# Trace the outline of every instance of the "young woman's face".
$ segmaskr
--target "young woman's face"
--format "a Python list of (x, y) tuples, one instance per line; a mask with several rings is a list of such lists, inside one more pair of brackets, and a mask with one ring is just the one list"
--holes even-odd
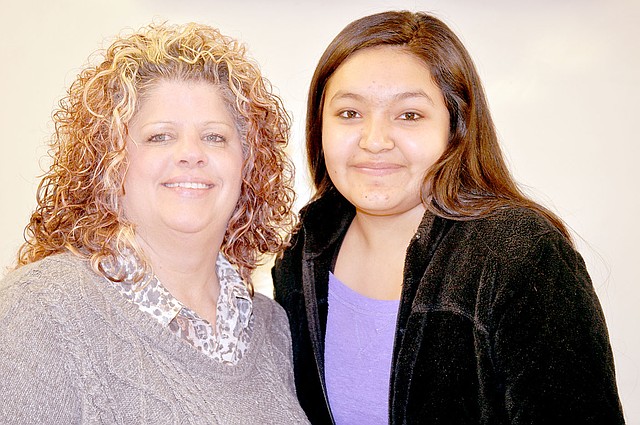
[(127, 150), (129, 165), (124, 184), (125, 190), (123, 205), (126, 218), (136, 224), (139, 232), (156, 233), (164, 231), (191, 233), (206, 231), (219, 233), (226, 228), (229, 219), (235, 208), (241, 191), (243, 159), (242, 141), (234, 119), (216, 85), (205, 82), (161, 81), (146, 93), (137, 112), (128, 125), (129, 135)]
[(327, 170), (333, 183), (343, 196), (353, 204), (359, 213), (378, 215), (402, 214), (417, 208), (425, 210), (419, 197), (424, 176), (445, 150), (449, 134), (449, 115), (441, 91), (432, 80), (429, 69), (416, 57), (399, 47), (384, 46), (364, 49), (355, 53), (341, 64), (329, 80), (325, 89), (322, 126), (322, 142)]

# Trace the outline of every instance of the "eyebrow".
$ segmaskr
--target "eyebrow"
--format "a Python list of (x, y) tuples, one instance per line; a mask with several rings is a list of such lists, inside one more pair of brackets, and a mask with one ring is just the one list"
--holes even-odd
[[(207, 126), (212, 125), (221, 125), (227, 127), (236, 128), (235, 123), (236, 122), (228, 123), (223, 120), (210, 120), (208, 121), (204, 121), (197, 124)], [(178, 124), (178, 121), (168, 120), (160, 120), (156, 121), (150, 121), (145, 123), (140, 127), (144, 128), (151, 125), (174, 125)]]
[[(432, 106), (435, 106), (435, 102), (427, 93), (422, 90), (415, 90), (417, 91), (412, 91), (397, 93), (390, 98), (395, 101), (413, 98), (423, 98), (427, 100)], [(338, 90), (332, 97), (328, 102), (333, 102), (334, 100), (347, 99), (351, 99), (359, 101), (365, 100), (365, 96), (352, 92), (342, 90)]]

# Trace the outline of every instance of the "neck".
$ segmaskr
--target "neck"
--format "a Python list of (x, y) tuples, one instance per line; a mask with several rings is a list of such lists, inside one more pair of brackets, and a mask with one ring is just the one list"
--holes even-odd
[(418, 227), (425, 210), (420, 204), (419, 206), (402, 214), (382, 216), (371, 215), (358, 210), (346, 234), (340, 249), (334, 270), (336, 275), (342, 282), (353, 290), (369, 298), (395, 300), (400, 299), (402, 287), (405, 256), (408, 246)]
[(395, 251), (400, 244), (403, 253), (412, 237), (413, 237), (424, 215), (425, 209), (422, 205), (420, 205), (402, 214), (390, 215), (372, 215), (358, 210), (350, 227), (349, 231), (357, 234), (365, 246), (377, 249), (387, 249)]
[(176, 298), (190, 308), (199, 312), (210, 308), (212, 303), (215, 308), (219, 291), (219, 283), (216, 271), (216, 260), (222, 240), (222, 236), (217, 238), (207, 237), (207, 238), (190, 235), (155, 232), (151, 233), (137, 234), (137, 240), (152, 268), (154, 273), (165, 288)]

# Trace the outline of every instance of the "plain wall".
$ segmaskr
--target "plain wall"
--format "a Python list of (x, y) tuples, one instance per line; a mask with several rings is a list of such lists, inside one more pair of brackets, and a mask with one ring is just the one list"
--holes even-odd
[[(310, 196), (303, 154), (304, 105), (310, 76), (325, 46), (351, 20), (375, 12), (390, 9), (426, 10), (434, 13), (454, 29), (469, 49), (482, 76), (502, 144), (514, 175), (530, 195), (558, 213), (575, 232), (579, 248), (586, 261), (607, 318), (616, 363), (620, 393), (628, 424), (640, 424), (640, 281), (638, 274), (640, 227), (635, 216), (640, 209), (639, 137), (640, 61), (640, 2), (633, 0), (541, 0), (534, 2), (453, 0), (421, 1), (324, 0), (319, 2), (239, 0), (225, 2), (212, 0), (1, 1), (0, 54), (0, 117), (2, 144), (0, 158), (2, 217), (0, 224), (0, 267), (12, 264), (31, 211), (42, 163), (46, 165), (46, 143), (52, 130), (51, 111), (92, 51), (108, 46), (110, 38), (125, 28), (138, 28), (154, 19), (175, 22), (198, 21), (219, 27), (223, 33), (243, 39), (291, 113), (294, 121), (289, 151), (297, 165), (298, 207)], [(263, 267), (256, 276), (259, 291), (272, 295), (268, 267)]]

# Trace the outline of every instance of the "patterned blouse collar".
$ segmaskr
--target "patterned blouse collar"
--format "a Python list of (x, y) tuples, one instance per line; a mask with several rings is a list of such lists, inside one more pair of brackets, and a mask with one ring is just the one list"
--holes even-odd
[(156, 276), (148, 272), (138, 283), (134, 283), (133, 277), (143, 272), (135, 256), (131, 254), (119, 257), (114, 260), (106, 259), (101, 262), (101, 267), (108, 276), (118, 276), (118, 281), (108, 280), (126, 299), (151, 316), (162, 325), (169, 328), (173, 333), (210, 357), (225, 364), (236, 364), (247, 351), (253, 330), (252, 303), (251, 297), (244, 283), (236, 270), (220, 252), (216, 261), (216, 270), (220, 284), (220, 292), (217, 304), (217, 314), (215, 328), (207, 321), (199, 317), (196, 312), (190, 309), (169, 293)]

